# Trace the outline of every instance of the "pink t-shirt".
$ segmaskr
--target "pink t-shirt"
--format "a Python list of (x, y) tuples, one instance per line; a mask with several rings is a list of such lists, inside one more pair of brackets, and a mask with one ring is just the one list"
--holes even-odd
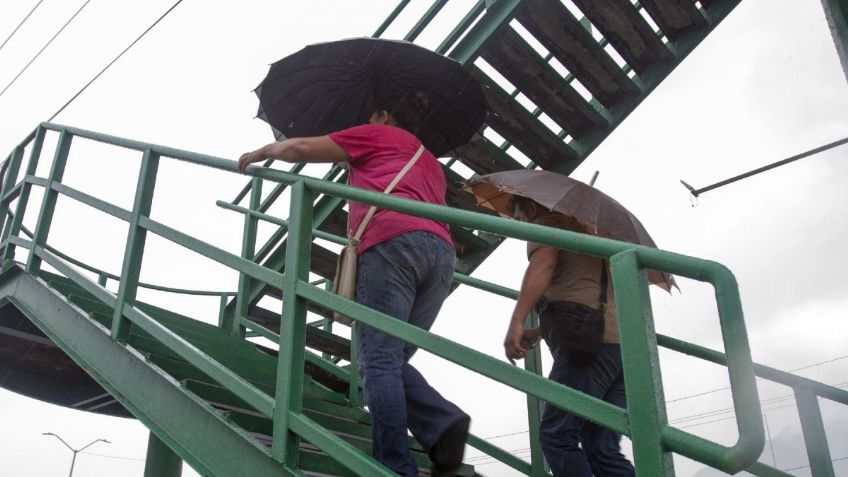
[[(403, 167), (413, 156), (421, 144), (420, 140), (406, 130), (394, 126), (366, 124), (329, 134), (330, 138), (350, 155), (348, 181), (350, 185), (382, 193)], [(425, 231), (433, 233), (452, 244), (450, 233), (447, 224), (404, 214), (386, 209), (379, 209), (366, 227), (358, 250), (360, 254), (375, 245), (410, 231)], [(445, 205), (446, 178), (440, 164), (430, 152), (425, 150), (416, 163), (396, 186), (391, 195), (439, 205)], [(349, 208), (348, 237), (353, 236), (371, 205), (350, 201)]]

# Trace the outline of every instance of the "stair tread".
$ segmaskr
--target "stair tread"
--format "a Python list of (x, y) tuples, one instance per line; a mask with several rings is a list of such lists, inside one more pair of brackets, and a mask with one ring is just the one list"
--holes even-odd
[(699, 30), (708, 26), (706, 20), (698, 10), (694, 3), (689, 0), (640, 0), (641, 4), (666, 36), (672, 40), (676, 40), (694, 31)]
[(518, 12), (516, 19), (526, 29), (564, 66), (589, 90), (592, 95), (609, 109), (621, 101), (638, 94), (638, 88), (584, 27), (561, 2), (552, 2), (545, 0), (528, 0), (525, 7)]
[(542, 123), (498, 85), (476, 67), (471, 68), (476, 77), (489, 87), (485, 90), (491, 113), (486, 123), (499, 134), (544, 169), (549, 169), (567, 160), (577, 160), (577, 153), (567, 145)]
[(640, 75), (645, 73), (658, 63), (672, 58), (671, 52), (662, 42), (650, 26), (631, 3), (618, 0), (572, 0), (575, 4), (609, 41), (625, 61)]
[(482, 52), (482, 57), (570, 135), (578, 139), (593, 131), (608, 127), (607, 121), (534, 50), (513, 28), (505, 28), (488, 42)]

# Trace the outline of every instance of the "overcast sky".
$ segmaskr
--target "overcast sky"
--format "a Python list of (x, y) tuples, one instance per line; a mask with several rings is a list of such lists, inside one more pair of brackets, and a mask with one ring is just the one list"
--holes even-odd
[[(700, 187), (848, 136), (848, 89), (818, 0), (745, 0), (720, 26), (573, 174), (584, 181), (599, 169), (598, 187), (636, 212), (661, 248), (720, 262), (732, 270), (739, 281), (754, 361), (789, 371), (809, 366), (798, 373), (833, 385), (848, 382), (846, 351), (848, 208), (844, 186), (848, 177), (847, 148), (838, 148), (703, 195), (695, 208), (678, 180)], [(270, 63), (310, 43), (372, 34), (396, 1), (206, 2), (185, 1), (54, 120), (59, 123), (233, 159), (273, 138), (268, 127), (254, 117), (258, 104), (252, 92)], [(93, 0), (0, 99), (0, 151), (5, 155), (39, 123), (47, 118), (173, 3), (169, 0), (138, 2)], [(41, 432), (54, 431), (78, 448), (99, 437), (111, 440), (79, 456), (75, 476), (142, 475), (147, 433), (138, 422), (67, 410), (0, 390), (0, 472), (4, 475), (45, 477), (66, 474), (71, 452)], [(238, 252), (242, 218), (214, 206), (215, 199), (232, 199), (245, 178), (163, 160), (152, 216), (230, 251)], [(473, 432), (497, 444), (526, 457), (527, 423), (523, 396), (421, 352), (414, 361), (431, 383), (473, 415)], [(693, 433), (731, 445), (736, 438), (727, 390), (727, 378), (723, 369), (663, 351), (662, 368), (670, 419)], [(447, 301), (433, 331), (499, 358), (512, 303), (471, 290), (461, 290)], [(126, 228), (62, 199), (49, 242), (65, 252), (109, 271), (119, 271)], [(710, 287), (680, 279), (682, 293), (652, 292), (658, 332), (720, 350), (722, 346)], [(140, 156), (76, 142), (65, 178), (70, 185), (129, 208)], [(236, 275), (161, 240), (149, 237), (142, 280), (173, 286), (234, 291)], [(0, 87), (4, 87), (84, 1), (46, 0), (0, 53)], [(799, 422), (788, 388), (763, 383), (760, 388), (778, 467), (788, 469), (808, 464), (798, 442)], [(508, 241), (474, 275), (517, 289), (526, 263), (522, 242)], [(848, 409), (822, 402), (834, 459), (846, 457)], [(217, 302), (144, 293), (143, 297), (205, 321), (214, 321)], [(474, 1), (452, 0), (442, 20), (423, 33), (421, 43), (433, 47)], [(0, 4), (0, 38), (5, 38), (36, 2), (32, 0)], [(401, 37), (430, 2), (417, 0), (388, 37)], [(479, 471), (492, 477), (517, 475), (479, 458)], [(677, 458), (678, 476), (693, 476), (704, 466)], [(835, 463), (837, 475), (848, 476), (848, 460)], [(769, 445), (761, 460), (772, 463)], [(807, 468), (791, 473), (809, 476)], [(274, 212), (286, 216), (282, 204)]]

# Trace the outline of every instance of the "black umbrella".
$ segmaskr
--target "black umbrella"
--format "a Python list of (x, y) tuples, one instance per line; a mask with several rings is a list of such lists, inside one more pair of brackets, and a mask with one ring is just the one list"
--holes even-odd
[(367, 122), (371, 112), (371, 101), (375, 94), (421, 92), (428, 95), (428, 112), (416, 134), (433, 154), (440, 156), (469, 141), (482, 126), (486, 112), (484, 93), (479, 82), (473, 78), (463, 66), (451, 59), (409, 42), (367, 38), (358, 38), (311, 45), (273, 64), (267, 76), (256, 90), (260, 103), (258, 117), (271, 124), (277, 139), (323, 135)]

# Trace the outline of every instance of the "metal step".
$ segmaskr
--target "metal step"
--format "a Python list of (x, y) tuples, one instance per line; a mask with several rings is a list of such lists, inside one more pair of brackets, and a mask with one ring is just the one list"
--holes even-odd
[(649, 24), (629, 1), (613, 0), (572, 0), (588, 18), (609, 41), (625, 61), (640, 75), (644, 74), (659, 63), (674, 60), (671, 52), (663, 43)]
[(547, 169), (563, 161), (577, 160), (578, 154), (568, 146), (554, 133), (533, 116), (528, 110), (518, 103), (501, 87), (475, 66), (471, 66), (472, 73), (487, 86), (486, 95), (490, 107), (491, 113), (487, 122), (489, 126), (542, 168)]
[(707, 20), (691, 0), (640, 0), (641, 4), (661, 30), (670, 40), (678, 40), (693, 32), (707, 27)]
[(640, 94), (638, 88), (567, 8), (559, 1), (554, 2), (546, 0), (526, 0), (526, 8), (520, 9), (515, 19), (528, 31), (602, 104), (607, 108), (611, 108), (623, 100)]
[(579, 139), (592, 132), (609, 127), (608, 121), (573, 88), (512, 28), (504, 28), (501, 33), (488, 42), (482, 53), (482, 57), (559, 125), (570, 136)]

